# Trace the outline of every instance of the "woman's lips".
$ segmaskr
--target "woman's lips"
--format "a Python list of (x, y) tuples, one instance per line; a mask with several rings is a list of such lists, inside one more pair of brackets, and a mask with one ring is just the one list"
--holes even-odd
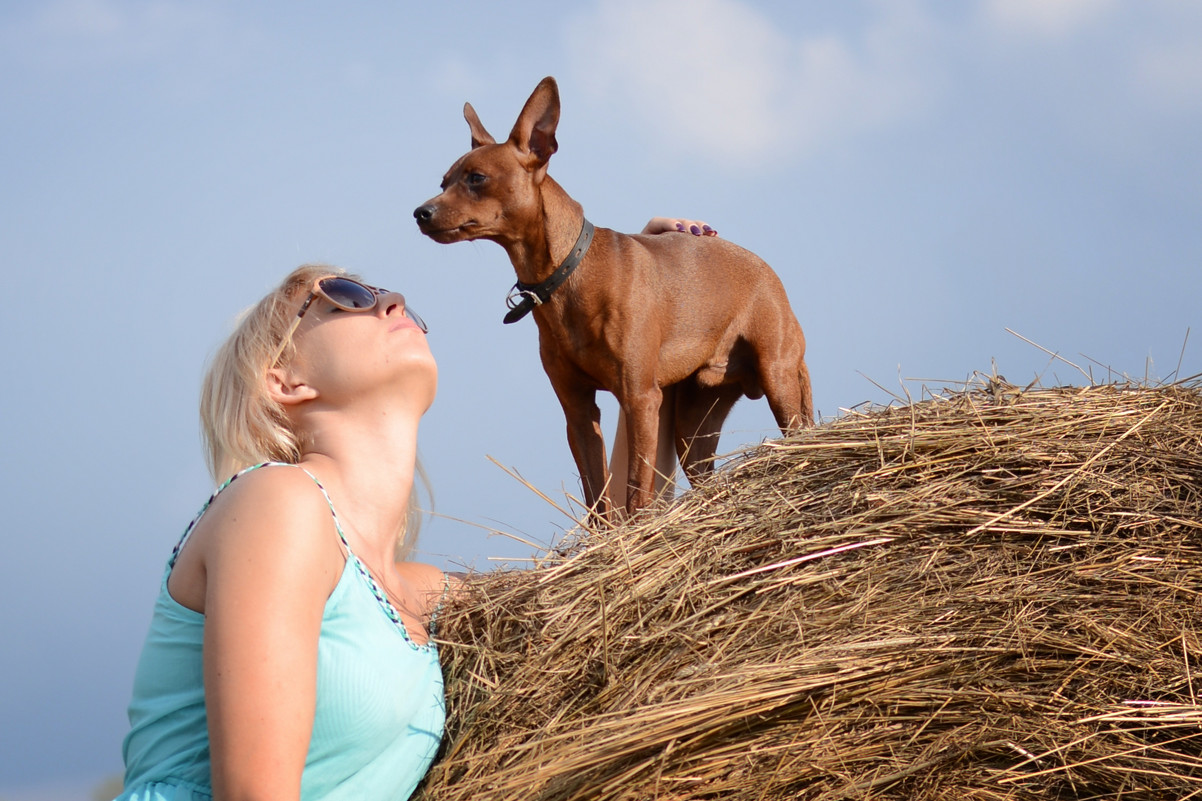
[(394, 332), (403, 329), (415, 329), (420, 331), (420, 328), (411, 320), (407, 316), (403, 316), (401, 321), (390, 327), (389, 331)]

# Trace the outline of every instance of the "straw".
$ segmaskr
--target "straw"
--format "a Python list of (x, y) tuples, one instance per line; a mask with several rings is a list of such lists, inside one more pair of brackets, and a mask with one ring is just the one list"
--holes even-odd
[(1197, 623), (1202, 607), (1202, 394), (1197, 385), (1019, 388), (994, 382), (905, 405), (850, 413), (799, 435), (758, 445), (673, 502), (606, 531), (584, 533), (532, 569), (479, 575), (440, 621), (449, 718), (444, 748), (421, 793), (426, 801), (694, 799), (1154, 799), (1202, 797), (1202, 712), (1194, 685), (1202, 649)]

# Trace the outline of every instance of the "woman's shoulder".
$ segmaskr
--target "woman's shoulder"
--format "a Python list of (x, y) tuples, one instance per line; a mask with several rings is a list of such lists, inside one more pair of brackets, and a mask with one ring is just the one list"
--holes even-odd
[(423, 590), (436, 590), (441, 593), (446, 581), (446, 573), (437, 567), (427, 563), (412, 561), (402, 561), (395, 564), (397, 572), (416, 589)]
[(409, 561), (395, 563), (396, 572), (408, 583), (419, 603), (422, 614), (428, 616), (442, 603), (448, 587), (448, 575), (441, 569), (426, 563)]
[(322, 492), (303, 470), (290, 466), (272, 466), (241, 473), (215, 496), (180, 551), (169, 581), (169, 590), (179, 603), (204, 613), (210, 579), (219, 580), (227, 592), (243, 584), (294, 594), (309, 592), (329, 594), (337, 580), (343, 562), (331, 513)]
[(304, 547), (306, 542), (324, 550), (335, 532), (330, 505), (320, 487), (308, 473), (296, 465), (266, 465), (242, 473), (216, 496), (198, 527), (198, 535), (202, 526), (213, 531), (229, 531), (231, 536), (214, 538), (219, 542), (236, 548), (276, 547), (286, 544), (291, 548)]
[(323, 509), (329, 515), (329, 504), (321, 487), (309, 473), (298, 465), (279, 463), (269, 463), (242, 472), (236, 476), (214, 500), (213, 506), (221, 504), (227, 507), (252, 506), (259, 508), (268, 507), (279, 517), (308, 517), (316, 509)]

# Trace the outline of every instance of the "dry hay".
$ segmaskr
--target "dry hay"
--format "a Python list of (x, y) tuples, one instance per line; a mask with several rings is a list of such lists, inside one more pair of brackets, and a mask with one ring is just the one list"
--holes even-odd
[(1202, 392), (1195, 383), (1156, 388), (1121, 386), (1022, 390), (993, 383), (987, 390), (956, 392), (907, 406), (850, 414), (793, 438), (760, 445), (667, 508), (592, 538), (538, 569), (480, 576), (474, 596), (450, 611), (441, 624), (450, 716), (447, 742), (421, 796), (429, 801), (512, 799), (1157, 799), (1202, 797), (1202, 708), (1195, 703), (1194, 675), (1202, 671), (1197, 625), (1202, 585)]

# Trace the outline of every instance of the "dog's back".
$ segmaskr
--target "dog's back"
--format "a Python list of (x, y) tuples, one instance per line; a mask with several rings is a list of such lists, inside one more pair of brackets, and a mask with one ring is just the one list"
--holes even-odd
[(610, 276), (602, 283), (616, 289), (603, 300), (608, 318), (659, 343), (658, 382), (662, 387), (679, 382), (699, 371), (709, 371), (711, 384), (719, 371), (733, 382), (739, 365), (731, 363), (740, 343), (777, 352), (793, 339), (799, 360), (804, 350), (804, 338), (778, 275), (757, 255), (725, 239), (682, 235), (625, 235), (599, 228), (593, 254), (582, 264), (580, 280), (587, 283), (591, 258), (597, 270), (621, 271), (621, 276)]

